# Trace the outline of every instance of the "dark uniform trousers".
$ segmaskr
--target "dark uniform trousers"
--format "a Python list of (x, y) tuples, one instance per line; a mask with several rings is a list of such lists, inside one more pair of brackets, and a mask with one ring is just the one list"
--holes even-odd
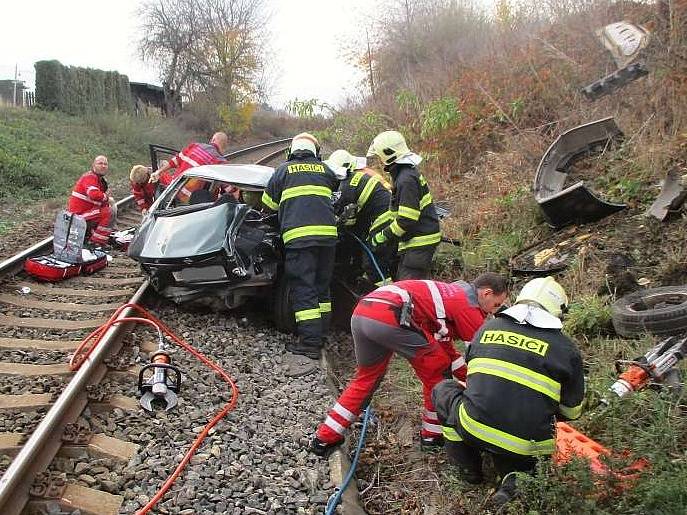
[[(450, 463), (477, 477), (481, 476), (482, 462), (481, 452), (484, 448), (484, 443), (473, 437), (466, 431), (460, 431), (460, 441), (445, 439), (445, 449)], [(438, 419), (443, 426), (459, 427), (460, 423), (456, 416), (461, 400), (464, 388), (452, 380), (445, 380), (438, 384), (432, 392), (432, 400), (435, 406)], [(490, 452), (496, 472), (502, 478), (511, 472), (517, 471), (522, 472), (532, 472), (536, 465), (536, 458), (532, 456), (521, 455), (504, 450), (500, 452)]]
[(432, 261), (437, 245), (427, 245), (421, 247), (413, 248), (406, 250), (401, 254), (396, 277), (398, 281), (412, 279), (430, 279), (431, 273)]
[(335, 246), (311, 246), (297, 249), (287, 248), (285, 258), (285, 272), (290, 288), (290, 297), (297, 325), (298, 336), (301, 344), (319, 348), (322, 344), (322, 336), (328, 332), (331, 314), (330, 284), (333, 272), (335, 252)]

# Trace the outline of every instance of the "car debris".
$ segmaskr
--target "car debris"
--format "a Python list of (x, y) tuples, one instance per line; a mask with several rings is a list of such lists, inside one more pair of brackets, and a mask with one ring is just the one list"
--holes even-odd
[(648, 68), (642, 63), (633, 63), (610, 74), (582, 88), (582, 93), (590, 100), (595, 100), (609, 94), (613, 93), (627, 84), (649, 74)]
[(640, 51), (648, 45), (650, 38), (650, 34), (644, 27), (634, 25), (626, 21), (622, 21), (607, 25), (596, 31), (598, 37), (605, 48), (611, 53), (618, 68), (624, 68), (639, 56)]
[[(562, 235), (564, 239), (556, 243), (552, 243), (550, 237), (525, 249), (510, 260), (510, 269), (513, 274), (522, 275), (550, 275), (566, 268), (578, 256), (584, 252), (594, 234), (586, 233), (575, 235), (577, 228), (571, 228)], [(558, 233), (553, 236), (562, 236)]]
[(679, 211), (687, 198), (687, 175), (681, 176), (677, 169), (672, 169), (668, 171), (659, 195), (646, 213), (662, 221), (666, 219), (670, 213)]
[(611, 143), (622, 140), (623, 134), (611, 116), (597, 121), (578, 126), (562, 134), (553, 142), (544, 155), (537, 169), (534, 182), (534, 194), (548, 224), (554, 228), (560, 228), (573, 223), (584, 223), (593, 222), (620, 211), (628, 207), (623, 203), (608, 202), (600, 198), (581, 181), (565, 188), (570, 167), (574, 162), (596, 153), (602, 153)]
[(611, 53), (618, 69), (612, 73), (584, 87), (581, 91), (588, 99), (592, 101), (612, 93), (630, 83), (649, 74), (649, 70), (643, 62), (633, 62), (639, 55), (640, 51), (647, 46), (651, 34), (643, 27), (634, 25), (628, 22), (624, 21), (607, 25), (595, 31), (604, 47)]

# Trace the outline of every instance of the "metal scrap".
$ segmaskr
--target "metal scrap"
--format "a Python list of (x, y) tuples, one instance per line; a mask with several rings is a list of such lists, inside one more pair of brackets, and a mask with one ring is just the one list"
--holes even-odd
[(663, 222), (668, 216), (672, 212), (678, 211), (684, 203), (687, 198), (687, 176), (682, 177), (677, 169), (672, 169), (667, 174), (662, 186), (661, 192), (649, 209), (646, 214), (653, 216)]

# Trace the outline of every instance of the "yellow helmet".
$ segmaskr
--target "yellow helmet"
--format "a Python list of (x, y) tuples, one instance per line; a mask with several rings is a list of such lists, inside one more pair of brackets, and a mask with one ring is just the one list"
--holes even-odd
[(293, 137), (290, 149), (290, 155), (298, 151), (310, 151), (314, 156), (319, 157), (320, 147), (318, 140), (311, 133), (303, 132)]
[(367, 157), (377, 155), (385, 166), (394, 163), (397, 159), (411, 153), (402, 134), (396, 131), (386, 131), (377, 135), (370, 146), (367, 153)]
[(344, 173), (354, 171), (357, 163), (356, 158), (347, 151), (343, 149), (339, 149), (334, 151), (325, 162), (326, 165), (336, 173), (343, 169)]
[(135, 184), (142, 184), (148, 182), (150, 175), (148, 168), (142, 165), (136, 165), (131, 168), (130, 174), (130, 181)]
[(535, 302), (551, 314), (560, 318), (568, 305), (568, 298), (565, 291), (562, 286), (551, 277), (547, 277), (534, 279), (526, 283), (522, 288), (514, 303), (529, 302)]

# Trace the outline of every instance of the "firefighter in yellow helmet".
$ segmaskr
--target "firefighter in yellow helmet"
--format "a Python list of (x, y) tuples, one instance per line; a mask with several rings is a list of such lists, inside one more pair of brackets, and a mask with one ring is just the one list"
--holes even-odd
[(338, 180), (331, 169), (320, 160), (320, 147), (317, 139), (309, 133), (302, 133), (293, 137), (287, 161), (277, 168), (268, 183), (262, 197), (263, 204), (273, 211), (277, 211), (285, 253), (284, 272), (289, 283), (290, 293), (298, 335), (298, 342), (286, 344), (286, 349), (292, 353), (314, 359), (320, 358), (323, 335), (327, 332), (331, 313), (331, 304), (329, 287), (333, 271), (337, 230), (332, 201), (332, 193), (338, 186)]
[[(366, 166), (365, 159), (354, 156), (344, 149), (340, 149), (333, 152), (325, 162), (334, 172), (341, 181), (339, 187), (338, 196), (334, 203), (335, 212), (340, 215), (351, 206), (354, 212), (343, 221), (345, 227), (363, 241), (368, 240), (374, 234), (382, 230), (390, 224), (393, 218), (389, 209), (391, 197), (390, 186), (381, 175)], [(380, 277), (379, 273), (365, 255), (364, 261), (367, 274), (379, 286), (384, 282), (391, 282), (391, 275), (390, 256), (380, 251), (380, 247), (376, 247), (375, 258), (384, 277)], [(352, 247), (358, 249), (358, 245), (354, 243)]]
[(441, 235), (438, 218), (427, 182), (417, 167), (422, 160), (420, 156), (410, 151), (402, 134), (396, 131), (385, 131), (375, 137), (366, 155), (379, 157), (386, 171), (391, 175), (393, 187), (390, 209), (394, 218), (391, 224), (371, 237), (370, 242), (373, 247), (397, 244), (400, 257), (397, 275), (397, 280), (412, 279), (429, 279), (433, 255), (441, 239)]
[(433, 388), (432, 399), (442, 426), (449, 462), (457, 466), (466, 481), (477, 483), (482, 482), (481, 451), (492, 454), (495, 469), (502, 479), (500, 487), (488, 502), (493, 509), (504, 505), (516, 495), (516, 472), (533, 472), (537, 456), (550, 456), (555, 450), (554, 422), (558, 419), (568, 420), (580, 417), (584, 392), (584, 381), (581, 355), (575, 343), (562, 332), (561, 318), (569, 302), (565, 290), (551, 277), (533, 279), (524, 285), (513, 306), (496, 314), (495, 318), (485, 323), (474, 337), (466, 352), (467, 372), (466, 387), (452, 381), (443, 381)]

